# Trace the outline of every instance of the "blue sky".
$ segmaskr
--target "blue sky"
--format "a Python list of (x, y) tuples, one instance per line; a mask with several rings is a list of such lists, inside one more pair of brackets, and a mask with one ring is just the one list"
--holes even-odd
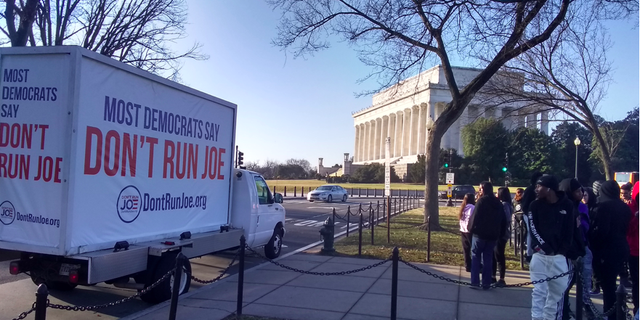
[[(203, 45), (202, 51), (211, 57), (205, 61), (186, 61), (181, 71), (183, 84), (238, 104), (236, 143), (245, 154), (245, 161), (264, 163), (268, 160), (283, 162), (291, 158), (306, 159), (315, 167), (318, 158), (323, 156), (325, 165), (342, 164), (343, 153), (347, 152), (353, 155), (354, 143), (354, 124), (351, 113), (371, 105), (371, 96), (355, 98), (355, 93), (377, 88), (374, 82), (358, 84), (357, 80), (367, 75), (371, 70), (358, 60), (354, 51), (345, 44), (334, 41), (331, 48), (304, 59), (295, 59), (270, 43), (276, 35), (279, 13), (274, 11), (263, 1), (228, 1), (190, 0), (187, 30), (188, 37), (177, 45), (176, 49), (198, 42)], [(615, 69), (607, 98), (602, 103), (600, 113), (607, 121), (623, 118), (626, 112), (639, 105), (639, 32), (631, 22), (608, 23), (609, 28), (617, 33), (611, 35), (614, 45), (609, 54)]]

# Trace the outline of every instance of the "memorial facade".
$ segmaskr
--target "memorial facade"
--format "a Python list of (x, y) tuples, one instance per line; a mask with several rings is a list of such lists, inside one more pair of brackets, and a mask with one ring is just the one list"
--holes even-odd
[[(436, 120), (451, 100), (449, 89), (441, 66), (435, 66), (392, 87), (375, 94), (371, 106), (352, 114), (355, 127), (355, 146), (353, 158), (353, 165), (361, 165), (374, 162), (385, 163), (385, 138), (390, 136), (390, 159), (400, 177), (407, 170), (396, 165), (416, 163), (418, 155), (425, 153), (428, 132), (427, 128)], [(507, 129), (511, 130), (520, 127), (535, 127), (548, 134), (548, 111), (538, 111), (533, 107), (521, 102), (508, 103), (503, 100), (499, 101), (479, 92), (462, 114), (443, 136), (440, 147), (447, 149), (452, 148), (457, 150), (458, 154), (463, 155), (463, 149), (461, 132), (462, 128), (480, 117), (500, 119)], [(453, 72), (461, 89), (473, 79), (481, 70), (477, 69), (453, 67)], [(517, 79), (507, 82), (519, 90), (524, 90), (524, 82), (510, 74), (509, 79)]]

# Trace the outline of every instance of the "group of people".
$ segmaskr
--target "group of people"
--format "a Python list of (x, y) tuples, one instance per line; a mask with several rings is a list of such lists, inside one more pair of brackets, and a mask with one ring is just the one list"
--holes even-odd
[[(602, 289), (604, 311), (608, 311), (615, 305), (617, 277), (626, 285), (631, 285), (634, 314), (638, 312), (638, 241), (638, 203), (639, 185), (624, 184), (621, 188), (616, 181), (595, 182), (591, 188), (583, 187), (574, 177), (558, 181), (554, 176), (537, 173), (532, 176), (530, 187), (518, 189), (513, 202), (508, 187), (500, 187), (494, 195), (491, 182), (482, 182), (477, 193), (465, 195), (459, 212), (460, 228), (466, 270), (471, 273), (472, 288), (488, 290), (493, 287), (505, 285), (505, 249), (512, 233), (512, 227), (516, 222), (525, 224), (526, 232), (522, 240), (527, 249), (531, 281), (539, 281), (567, 272), (564, 277), (535, 284), (532, 293), (532, 319), (572, 319), (573, 315), (568, 304), (569, 292), (576, 281), (582, 281), (584, 290), (585, 313), (589, 319), (595, 316), (586, 303), (590, 298), (590, 294), (597, 294)], [(582, 269), (581, 279), (576, 279), (570, 271), (577, 265)], [(615, 320), (615, 311), (608, 317)]]

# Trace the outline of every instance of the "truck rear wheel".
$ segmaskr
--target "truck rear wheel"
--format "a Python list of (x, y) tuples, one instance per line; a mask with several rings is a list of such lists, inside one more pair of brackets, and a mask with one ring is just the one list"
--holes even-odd
[(265, 245), (264, 249), (266, 257), (270, 259), (274, 259), (278, 257), (280, 255), (282, 246), (282, 229), (280, 228), (276, 228), (271, 238), (267, 244)]
[[(150, 303), (158, 303), (170, 299), (172, 295), (174, 275), (172, 275), (167, 279), (165, 280), (152, 290), (140, 296), (141, 300)], [(145, 284), (146, 288), (160, 279), (171, 270), (175, 267), (177, 254), (175, 253), (170, 253), (162, 256), (155, 269), (153, 272), (153, 276), (148, 278), (149, 282)], [(180, 285), (180, 289), (179, 293), (180, 295), (188, 292), (191, 280), (191, 268), (190, 261), (187, 259), (182, 271)]]

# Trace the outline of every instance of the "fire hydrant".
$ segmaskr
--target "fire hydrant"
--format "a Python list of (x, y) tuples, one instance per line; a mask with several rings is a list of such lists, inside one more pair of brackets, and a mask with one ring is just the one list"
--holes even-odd
[(325, 220), (323, 228), (319, 231), (323, 238), (324, 244), (323, 249), (322, 247), (321, 252), (326, 253), (334, 252), (335, 250), (333, 246), (334, 244), (334, 222), (331, 217), (330, 217)]

